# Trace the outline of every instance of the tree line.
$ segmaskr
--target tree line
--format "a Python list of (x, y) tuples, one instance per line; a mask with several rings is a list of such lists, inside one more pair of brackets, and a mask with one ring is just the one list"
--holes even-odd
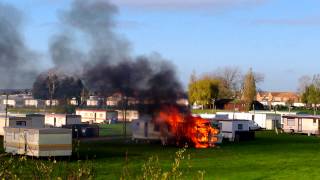
[(38, 76), (33, 85), (32, 92), (34, 98), (37, 99), (50, 100), (50, 107), (52, 104), (52, 100), (55, 99), (59, 99), (63, 104), (67, 104), (68, 102), (67, 101), (75, 97), (77, 102), (80, 106), (81, 99), (81, 95), (82, 97), (87, 91), (81, 79), (73, 76), (63, 75), (59, 74), (58, 76), (55, 72), (49, 71), (50, 72), (43, 73)]
[(214, 107), (216, 101), (220, 99), (226, 99), (241, 100), (246, 105), (246, 109), (250, 110), (254, 101), (256, 96), (257, 90), (256, 84), (261, 82), (264, 80), (264, 76), (262, 74), (254, 72), (251, 68), (247, 73), (243, 74), (238, 67), (225, 67), (216, 69), (213, 73), (208, 73), (198, 77), (195, 73), (192, 74), (190, 80), (188, 87), (188, 94), (190, 103), (193, 104), (199, 105), (203, 108), (210, 108)]
[(313, 107), (314, 111), (314, 113), (315, 115), (317, 110), (319, 103), (320, 105), (320, 74), (317, 74), (312, 77), (306, 76), (302, 76), (299, 80), (299, 89), (301, 96), (301, 101), (307, 105), (309, 107)]

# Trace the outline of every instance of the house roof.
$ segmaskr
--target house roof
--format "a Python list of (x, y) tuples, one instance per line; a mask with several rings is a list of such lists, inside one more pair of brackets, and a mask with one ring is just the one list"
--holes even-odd
[[(291, 99), (295, 101), (298, 101), (300, 97), (297, 93), (293, 92), (260, 92), (256, 95), (261, 97), (261, 100), (265, 100), (270, 101), (275, 99), (273, 98), (280, 98)], [(273, 99), (270, 99), (271, 98)]]

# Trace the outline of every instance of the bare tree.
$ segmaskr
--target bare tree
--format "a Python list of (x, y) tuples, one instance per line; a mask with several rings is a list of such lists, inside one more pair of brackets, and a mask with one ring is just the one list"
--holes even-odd
[(227, 67), (217, 68), (212, 75), (223, 80), (228, 88), (230, 88), (234, 93), (238, 91), (241, 87), (242, 79), (242, 72), (240, 68), (236, 66), (225, 66)]
[(47, 84), (50, 98), (50, 108), (52, 107), (52, 103), (53, 97), (55, 93), (56, 88), (57, 78), (56, 74), (52, 71), (49, 71), (48, 74)]
[(316, 74), (313, 76), (312, 83), (313, 84), (318, 88), (320, 88), (320, 74)]
[(306, 75), (302, 76), (301, 76), (298, 81), (298, 92), (301, 94), (303, 94), (308, 86), (313, 82), (310, 81), (312, 81), (310, 76)]
[(257, 84), (264, 82), (265, 76), (263, 73), (257, 72), (253, 72), (254, 77), (256, 85)]

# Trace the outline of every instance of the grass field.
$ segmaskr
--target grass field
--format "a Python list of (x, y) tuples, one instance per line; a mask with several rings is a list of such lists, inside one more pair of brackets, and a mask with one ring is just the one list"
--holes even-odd
[[(124, 133), (124, 128), (123, 124), (101, 124), (100, 126), (99, 124), (100, 130), (100, 136), (122, 136)], [(127, 131), (127, 134), (130, 135), (131, 135), (131, 124), (129, 123), (128, 122), (126, 127)]]
[[(184, 160), (182, 164), (183, 179), (193, 179), (199, 171), (205, 171), (205, 179), (316, 179), (320, 177), (320, 139), (317, 137), (310, 137), (302, 135), (295, 135), (283, 134), (277, 135), (273, 132), (265, 132), (261, 131), (256, 133), (256, 140), (248, 142), (243, 142), (236, 144), (230, 143), (226, 143), (216, 148), (210, 149), (197, 149), (189, 148), (186, 152), (186, 157), (190, 154), (190, 160)], [(96, 173), (96, 179), (119, 179), (126, 161), (126, 152), (128, 160), (128, 168), (131, 175), (132, 179), (141, 172), (141, 167), (146, 160), (151, 156), (158, 156), (161, 166), (166, 169), (169, 169), (173, 161), (175, 152), (180, 148), (172, 147), (163, 147), (157, 144), (135, 144), (117, 140), (101, 142), (86, 142), (80, 143), (80, 148), (79, 155), (80, 159), (89, 159), (93, 161), (93, 166)], [(122, 128), (121, 124), (115, 125), (105, 125), (113, 131), (112, 135), (121, 132)], [(76, 154), (69, 163), (76, 164)]]

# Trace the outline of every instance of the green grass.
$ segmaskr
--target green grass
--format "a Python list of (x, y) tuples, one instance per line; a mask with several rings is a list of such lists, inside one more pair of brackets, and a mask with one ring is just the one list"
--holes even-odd
[[(124, 134), (124, 124), (120, 123), (116, 123), (118, 124), (103, 124), (99, 125), (100, 129), (100, 136), (120, 136)], [(131, 124), (129, 123), (128, 122), (126, 126), (127, 131), (127, 135), (131, 135)]]
[[(256, 139), (253, 141), (237, 143), (226, 143), (218, 147), (211, 149), (199, 149), (189, 148), (186, 153), (190, 155), (191, 159), (189, 163), (192, 167), (188, 169), (187, 165), (182, 165), (184, 179), (191, 179), (201, 170), (205, 171), (205, 179), (316, 179), (320, 177), (320, 139), (317, 137), (310, 137), (303, 135), (295, 135), (283, 134), (277, 135), (273, 132), (256, 132)], [(125, 154), (127, 153), (129, 170), (133, 177), (139, 173), (142, 165), (150, 156), (158, 156), (161, 164), (165, 169), (170, 169), (175, 152), (180, 148), (172, 147), (163, 147), (157, 144), (139, 144), (127, 143), (119, 140), (117, 141), (93, 142), (80, 143), (79, 157), (82, 159), (89, 159), (93, 161), (97, 179), (119, 179), (122, 171), (122, 168), (125, 163)], [(70, 163), (75, 165), (77, 157), (75, 154)], [(113, 125), (114, 127), (114, 132), (119, 132), (119, 125)], [(113, 129), (111, 126), (107, 127)]]
[[(316, 137), (311, 137), (300, 135), (288, 135), (286, 134), (276, 135), (272, 132), (258, 132), (256, 140), (248, 142), (244, 142), (237, 144), (228, 143), (214, 149), (188, 149), (187, 153), (191, 155), (191, 159), (190, 164), (193, 166), (191, 170), (185, 167), (185, 173), (191, 174), (196, 174), (198, 170), (206, 170), (206, 179), (314, 179), (320, 176), (320, 171), (317, 170), (320, 168), (320, 140)], [(178, 150), (176, 147), (163, 147), (155, 144), (147, 145), (140, 145), (105, 142), (95, 146), (95, 151), (90, 155), (97, 154), (96, 158), (98, 177), (110, 179), (118, 178), (121, 173), (121, 168), (124, 162), (124, 154), (128, 151), (129, 165), (133, 173), (137, 173), (143, 163), (149, 156), (154, 155), (159, 156), (160, 162), (164, 167), (169, 168), (173, 158), (174, 152)], [(83, 147), (90, 148), (90, 144), (83, 144)], [(103, 170), (107, 167), (110, 171)]]

